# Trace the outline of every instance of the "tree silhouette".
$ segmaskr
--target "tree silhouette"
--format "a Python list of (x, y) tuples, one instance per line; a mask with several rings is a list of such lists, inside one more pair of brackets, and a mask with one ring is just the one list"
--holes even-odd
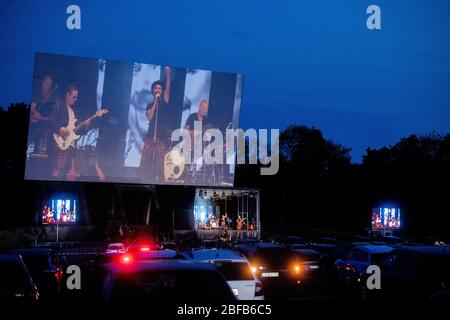
[[(428, 135), (412, 135), (403, 138), (391, 146), (386, 146), (376, 149), (368, 148), (361, 164), (351, 163), (350, 148), (325, 138), (318, 128), (293, 124), (280, 133), (280, 168), (278, 174), (273, 176), (260, 176), (261, 165), (236, 165), (235, 182), (236, 187), (254, 187), (261, 190), (261, 215), (263, 231), (294, 233), (314, 228), (363, 232), (370, 224), (370, 209), (387, 201), (402, 207), (403, 217), (403, 231), (414, 235), (425, 234), (450, 235), (449, 223), (450, 217), (449, 187), (450, 175), (450, 134), (443, 135), (433, 132)], [(0, 108), (0, 133), (1, 137), (0, 170), (2, 181), (6, 188), (0, 194), (2, 213), (0, 220), (0, 229), (17, 226), (33, 225), (40, 188), (44, 185), (33, 181), (23, 181), (29, 114), (29, 106), (23, 103), (12, 104), (7, 110)], [(93, 213), (92, 220), (99, 225), (108, 220), (108, 204), (98, 203), (98, 195), (107, 200), (115, 196), (110, 184), (89, 184), (85, 189)], [(175, 199), (181, 199), (180, 194), (187, 194), (184, 187), (167, 187), (157, 187), (163, 209), (170, 213)], [(177, 202), (188, 211), (190, 195)], [(193, 194), (193, 187), (185, 187), (190, 189), (189, 194)], [(171, 220), (160, 218), (161, 223)], [(136, 203), (136, 208), (143, 207)]]

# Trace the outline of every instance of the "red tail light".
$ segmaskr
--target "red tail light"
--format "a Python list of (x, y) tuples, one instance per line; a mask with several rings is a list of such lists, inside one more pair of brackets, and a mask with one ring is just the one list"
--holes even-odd
[(255, 285), (255, 297), (259, 297), (264, 295), (262, 287), (262, 284), (258, 282), (256, 282)]
[(133, 258), (132, 255), (128, 254), (125, 254), (121, 256), (120, 261), (122, 263), (128, 265), (132, 263), (133, 262)]
[(58, 266), (55, 273), (55, 277), (58, 282), (62, 280), (63, 276), (63, 272), (61, 268), (59, 267)]

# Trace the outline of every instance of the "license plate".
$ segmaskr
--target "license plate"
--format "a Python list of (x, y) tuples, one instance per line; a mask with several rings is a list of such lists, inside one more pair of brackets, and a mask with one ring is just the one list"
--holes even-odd
[(238, 289), (232, 289), (233, 294), (236, 296), (238, 296), (239, 292)]
[(319, 269), (319, 266), (309, 266), (309, 269)]
[(279, 275), (279, 273), (277, 272), (271, 272), (267, 273), (262, 273), (261, 276), (264, 277), (278, 277)]

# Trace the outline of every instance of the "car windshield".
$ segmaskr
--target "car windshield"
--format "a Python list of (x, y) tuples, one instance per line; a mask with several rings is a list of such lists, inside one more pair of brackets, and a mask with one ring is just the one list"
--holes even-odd
[(247, 262), (241, 262), (219, 261), (215, 261), (214, 264), (225, 276), (226, 280), (231, 281), (254, 280), (253, 275)]
[(113, 281), (110, 298), (112, 300), (134, 300), (151, 299), (164, 300), (168, 299), (199, 300), (213, 300), (232, 299), (233, 297), (229, 287), (225, 281), (218, 272), (205, 270), (154, 270), (130, 274), (122, 274)]

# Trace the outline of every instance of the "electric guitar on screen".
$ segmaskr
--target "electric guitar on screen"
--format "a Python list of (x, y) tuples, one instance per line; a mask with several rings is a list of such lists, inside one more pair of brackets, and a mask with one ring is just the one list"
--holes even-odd
[(87, 125), (87, 123), (98, 117), (101, 117), (109, 111), (106, 109), (101, 109), (93, 115), (82, 122), (75, 127), (75, 120), (69, 122), (68, 126), (66, 128), (70, 133), (65, 137), (62, 136), (56, 133), (53, 134), (54, 139), (59, 149), (64, 150), (69, 148), (73, 142), (77, 141), (81, 137), (76, 133), (82, 128)]

